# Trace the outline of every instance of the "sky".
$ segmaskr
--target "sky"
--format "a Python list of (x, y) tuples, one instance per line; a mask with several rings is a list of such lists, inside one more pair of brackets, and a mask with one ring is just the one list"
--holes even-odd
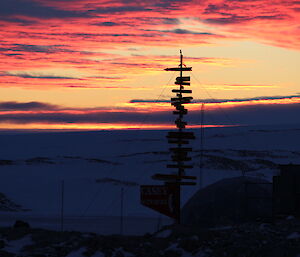
[(174, 127), (169, 100), (172, 95), (171, 90), (175, 88), (174, 81), (177, 75), (173, 72), (166, 72), (163, 68), (179, 66), (179, 49), (183, 51), (185, 65), (194, 67), (192, 72), (187, 72), (185, 76), (191, 76), (191, 87), (194, 100), (188, 107), (190, 111), (188, 119), (191, 127), (199, 127), (201, 108), (205, 109), (205, 122), (206, 126), (294, 124), (298, 122), (300, 107), (299, 75), (300, 59), (300, 1), (286, 0), (155, 0), (148, 1), (130, 0), (0, 0), (0, 129), (131, 129), (135, 128), (152, 129)]

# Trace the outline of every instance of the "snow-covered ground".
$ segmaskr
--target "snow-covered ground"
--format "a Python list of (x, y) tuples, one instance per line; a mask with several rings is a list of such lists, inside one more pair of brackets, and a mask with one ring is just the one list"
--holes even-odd
[[(121, 190), (124, 189), (124, 233), (135, 234), (155, 231), (159, 225), (169, 224), (170, 220), (139, 204), (139, 185), (146, 184), (161, 184), (161, 182), (152, 180), (151, 176), (155, 173), (169, 173), (173, 171), (165, 168), (170, 159), (166, 137), (167, 131), (154, 131), (133, 130), (129, 131), (118, 131), (43, 133), (18, 133), (0, 132), (0, 192), (6, 195), (9, 199), (18, 204), (29, 211), (15, 212), (0, 212), (1, 225), (10, 224), (16, 219), (28, 220), (32, 225), (55, 229), (60, 229), (61, 197), (62, 181), (64, 181), (64, 203), (65, 229), (74, 229), (104, 233), (118, 233), (120, 229), (120, 216)], [(300, 163), (300, 125), (284, 126), (209, 128), (205, 129), (203, 158), (205, 162), (202, 178), (202, 185), (205, 186), (225, 177), (239, 176), (244, 172), (250, 176), (258, 176), (271, 180), (272, 176), (278, 172), (275, 164), (294, 163)], [(194, 150), (192, 154), (193, 158), (194, 168), (188, 171), (189, 175), (199, 176), (200, 148), (200, 130), (195, 130), (196, 139), (191, 144)], [(183, 188), (182, 204), (184, 204), (199, 187), (195, 186)]]

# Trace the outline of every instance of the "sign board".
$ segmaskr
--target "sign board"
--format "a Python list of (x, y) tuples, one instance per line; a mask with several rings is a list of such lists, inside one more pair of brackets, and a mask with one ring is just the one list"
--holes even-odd
[(157, 173), (152, 176), (152, 179), (157, 180), (175, 180), (188, 179), (195, 180), (198, 178), (195, 176), (180, 175), (172, 174), (161, 174)]
[(180, 189), (179, 185), (174, 185), (141, 185), (140, 190), (141, 204), (165, 215), (175, 219), (178, 219), (180, 211)]

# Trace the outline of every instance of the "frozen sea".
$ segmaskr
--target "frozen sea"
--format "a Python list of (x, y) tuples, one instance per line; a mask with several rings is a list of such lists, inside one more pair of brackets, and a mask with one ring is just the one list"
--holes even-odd
[[(17, 219), (27, 220), (32, 226), (59, 230), (61, 226), (60, 222), (62, 206), (62, 183), (64, 183), (64, 229), (96, 232), (104, 234), (121, 233), (121, 199), (123, 199), (123, 234), (142, 234), (156, 231), (158, 227), (169, 224), (171, 220), (145, 207), (140, 204), (139, 186), (145, 184), (159, 184), (163, 182), (151, 180), (151, 176), (156, 173), (169, 173), (173, 172), (165, 166), (170, 163), (169, 146), (166, 139), (167, 130), (124, 130), (120, 131), (59, 132), (14, 132), (4, 131), (0, 132), (0, 192), (6, 195), (9, 199), (23, 207), (24, 211), (14, 212), (0, 211), (0, 226), (11, 225)], [(300, 163), (300, 125), (265, 126), (209, 128), (204, 129), (203, 155), (204, 167), (200, 171), (200, 130), (194, 130), (196, 138), (191, 144), (194, 169), (187, 170), (187, 175), (198, 176), (202, 172), (201, 185), (184, 187), (182, 191), (182, 205), (199, 189), (224, 178), (243, 175), (259, 177), (271, 181), (273, 175), (278, 173), (277, 164)]]

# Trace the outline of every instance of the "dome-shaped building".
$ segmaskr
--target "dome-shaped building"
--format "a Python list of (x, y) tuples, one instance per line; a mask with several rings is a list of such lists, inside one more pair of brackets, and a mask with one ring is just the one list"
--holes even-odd
[(250, 177), (236, 177), (232, 178), (226, 178), (197, 191), (182, 208), (182, 224), (203, 227), (210, 227), (238, 223), (246, 221), (255, 220), (259, 218), (271, 218), (272, 214), (272, 184), (266, 180)]

